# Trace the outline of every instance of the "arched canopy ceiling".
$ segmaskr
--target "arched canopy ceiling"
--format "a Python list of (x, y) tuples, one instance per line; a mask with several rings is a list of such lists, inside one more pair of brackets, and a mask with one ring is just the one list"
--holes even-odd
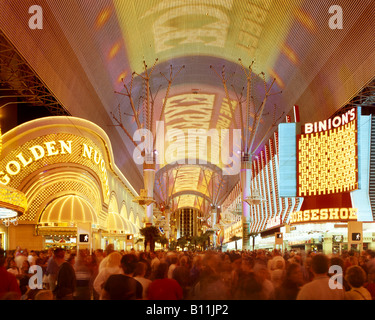
[[(331, 29), (329, 25), (331, 1), (295, 0), (214, 0), (141, 0), (137, 1), (107, 0), (94, 1), (88, 0), (68, 1), (38, 0), (37, 4), (43, 9), (43, 30), (29, 28), (29, 2), (5, 0), (0, 3), (0, 28), (47, 86), (71, 114), (95, 122), (106, 131), (112, 142), (117, 165), (136, 188), (143, 188), (141, 167), (133, 159), (134, 145), (110, 114), (120, 111), (122, 123), (131, 136), (137, 128), (137, 122), (125, 93), (124, 85), (131, 86), (135, 111), (141, 123), (145, 118), (146, 91), (142, 80), (144, 60), (148, 66), (146, 71), (154, 73), (150, 83), (150, 99), (153, 103), (152, 126), (155, 130), (155, 120), (164, 120), (164, 132), (193, 129), (224, 129), (241, 127), (240, 102), (244, 103), (246, 96), (246, 77), (239, 60), (240, 58), (245, 69), (254, 61), (250, 129), (266, 90), (260, 73), (264, 72), (267, 87), (275, 80), (260, 126), (254, 145), (258, 145), (273, 132), (268, 129), (282, 120), (285, 114), (290, 114), (294, 104), (300, 107), (301, 122), (317, 121), (329, 117), (353, 97), (375, 75), (375, 5), (373, 0), (338, 0), (333, 3), (343, 9), (343, 29)], [(190, 166), (184, 167), (185, 175), (175, 175), (177, 169), (172, 166), (156, 193), (162, 198), (163, 190), (168, 190), (166, 197), (172, 197), (171, 184), (180, 194), (181, 206), (190, 206), (200, 198), (188, 191), (193, 190), (212, 198), (212, 185), (220, 186), (224, 193), (214, 196), (219, 200), (234, 184), (239, 175), (221, 177), (199, 167), (194, 169)], [(224, 66), (228, 85), (228, 96), (225, 91), (220, 76)], [(171, 65), (175, 78), (172, 85), (168, 88)], [(221, 149), (220, 144), (207, 147), (211, 153)], [(206, 176), (215, 177), (215, 181), (202, 182)], [(201, 157), (196, 155), (184, 154), (184, 158)], [(225, 169), (225, 164), (217, 163), (218, 168)], [(164, 144), (167, 151), (170, 142)]]

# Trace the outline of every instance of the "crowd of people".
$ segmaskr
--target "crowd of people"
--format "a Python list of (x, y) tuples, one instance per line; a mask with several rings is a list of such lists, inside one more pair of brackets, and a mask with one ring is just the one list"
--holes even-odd
[[(340, 255), (327, 256), (321, 253), (272, 250), (238, 251), (221, 252), (217, 251), (194, 252), (158, 251), (154, 252), (134, 251), (127, 252), (114, 250), (113, 245), (109, 245), (106, 250), (98, 249), (91, 253), (85, 249), (75, 252), (59, 248), (52, 250), (36, 252), (18, 248), (14, 251), (5, 251), (0, 249), (0, 299), (5, 300), (173, 300), (375, 300), (375, 252), (369, 250), (361, 252), (345, 252)], [(30, 285), (30, 280), (34, 273), (29, 270), (33, 265), (42, 270), (42, 284)]]

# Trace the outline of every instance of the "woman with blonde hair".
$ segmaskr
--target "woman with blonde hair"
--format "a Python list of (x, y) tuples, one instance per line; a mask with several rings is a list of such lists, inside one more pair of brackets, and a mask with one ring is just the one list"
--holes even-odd
[(110, 276), (114, 274), (123, 274), (123, 270), (121, 267), (121, 261), (122, 255), (118, 252), (113, 252), (109, 254), (106, 262), (101, 269), (94, 281), (93, 286), (95, 291), (99, 294), (101, 300), (101, 295), (103, 287), (104, 287), (105, 283), (109, 277)]

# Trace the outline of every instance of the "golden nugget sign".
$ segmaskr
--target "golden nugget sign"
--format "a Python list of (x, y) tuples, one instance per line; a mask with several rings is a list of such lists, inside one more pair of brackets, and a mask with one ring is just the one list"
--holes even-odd
[(46, 157), (50, 157), (61, 154), (72, 154), (72, 141), (61, 141), (55, 141), (45, 142), (43, 146), (39, 145), (35, 145), (29, 148), (28, 147), (29, 154), (25, 155), (23, 151), (16, 155), (15, 159), (8, 162), (5, 167), (5, 172), (3, 171), (0, 172), (0, 183), (4, 185), (8, 185), (12, 177), (17, 176), (23, 169), (27, 167), (34, 162), (38, 161)]
[(290, 215), (290, 224), (314, 223), (333, 222), (338, 222), (357, 221), (357, 214), (358, 210), (354, 208), (330, 208), (328, 209), (323, 209), (309, 210), (294, 212)]
[(80, 146), (74, 146), (74, 140), (53, 140), (29, 146), (23, 146), (20, 148), (21, 152), (16, 152), (14, 156), (10, 160), (6, 162), (5, 166), (0, 173), (0, 184), (8, 185), (21, 174), (30, 173), (38, 168), (35, 164), (40, 163), (42, 166), (56, 163), (69, 162), (76, 162), (83, 165), (82, 158), (91, 161), (91, 167), (96, 167), (95, 171), (99, 174), (103, 188), (103, 193), (108, 196), (110, 192), (109, 188), (106, 164), (101, 152), (91, 146), (87, 143), (81, 142)]

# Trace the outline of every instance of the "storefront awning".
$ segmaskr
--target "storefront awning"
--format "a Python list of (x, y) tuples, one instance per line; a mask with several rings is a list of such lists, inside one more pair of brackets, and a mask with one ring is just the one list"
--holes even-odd
[(40, 223), (82, 223), (86, 223), (97, 224), (97, 216), (94, 209), (90, 203), (81, 197), (76, 195), (67, 195), (56, 199), (48, 205), (43, 212), (41, 216)]
[(119, 214), (115, 212), (109, 212), (108, 215), (107, 225), (107, 229), (109, 233), (120, 234), (132, 234), (134, 235), (139, 233), (138, 230), (137, 226), (130, 221), (126, 219)]

